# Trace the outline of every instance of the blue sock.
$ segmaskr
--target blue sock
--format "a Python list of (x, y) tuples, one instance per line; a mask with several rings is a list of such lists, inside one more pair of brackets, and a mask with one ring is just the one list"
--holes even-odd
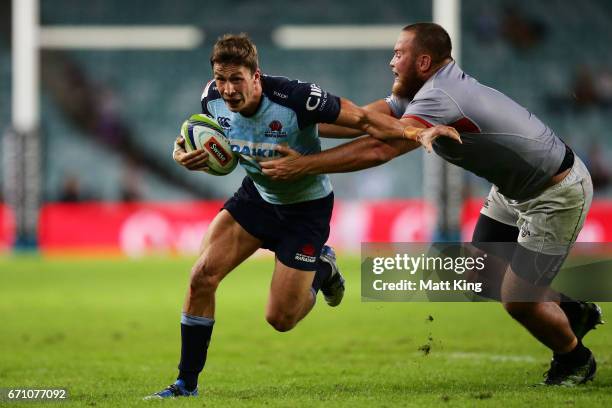
[(183, 381), (187, 390), (192, 391), (197, 387), (198, 375), (203, 370), (206, 360), (207, 352), (211, 337), (214, 323), (214, 319), (197, 316), (193, 316), (183, 313), (181, 320), (181, 357), (179, 365), (179, 372), (178, 379)]

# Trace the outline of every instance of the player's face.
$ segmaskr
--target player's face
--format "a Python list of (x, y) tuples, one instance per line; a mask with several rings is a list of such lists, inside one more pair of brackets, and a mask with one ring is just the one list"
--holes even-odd
[(392, 94), (402, 97), (409, 98), (413, 98), (417, 91), (420, 89), (424, 82), (419, 76), (417, 65), (417, 54), (414, 49), (413, 43), (414, 37), (414, 33), (407, 31), (402, 31), (394, 47), (394, 53), (390, 62), (390, 66), (395, 77), (392, 89)]
[(221, 64), (215, 63), (213, 67), (213, 73), (217, 88), (227, 106), (230, 111), (244, 113), (256, 109), (259, 103), (260, 93), (257, 92), (260, 75), (258, 69), (255, 73), (251, 73), (250, 69), (244, 66), (231, 64)]

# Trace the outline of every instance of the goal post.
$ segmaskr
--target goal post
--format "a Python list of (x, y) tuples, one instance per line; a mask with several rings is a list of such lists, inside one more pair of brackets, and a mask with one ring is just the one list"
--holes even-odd
[(38, 229), (38, 218), (41, 200), (41, 156), (39, 123), (40, 119), (39, 94), (39, 56), (38, 47), (39, 25), (39, 0), (12, 0), (12, 89), (11, 102), (12, 126), (5, 132), (3, 141), (4, 181), (4, 194), (6, 202), (14, 211), (16, 227), (15, 249), (36, 248)]
[[(462, 169), (445, 161), (435, 154), (424, 154), (423, 169), (423, 185), (424, 199), (436, 208), (437, 212), (436, 224), (433, 239), (435, 241), (460, 241), (460, 218), (463, 199), (464, 174)], [(460, 0), (434, 0), (432, 6), (433, 21), (444, 27), (449, 34), (453, 45), (452, 57), (459, 63), (461, 56), (461, 31)]]

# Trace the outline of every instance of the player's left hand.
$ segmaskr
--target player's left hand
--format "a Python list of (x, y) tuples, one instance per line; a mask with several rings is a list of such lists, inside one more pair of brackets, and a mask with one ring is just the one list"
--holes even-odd
[(450, 138), (460, 143), (462, 143), (460, 136), (458, 132), (455, 128), (448, 126), (441, 125), (437, 125), (429, 128), (423, 129), (417, 136), (417, 141), (425, 148), (428, 153), (431, 153), (433, 149), (432, 144), (434, 140), (441, 136)]
[(305, 173), (305, 169), (303, 165), (303, 155), (287, 146), (282, 145), (278, 145), (275, 150), (283, 155), (282, 157), (272, 160), (260, 162), (262, 173), (271, 178), (272, 180), (283, 181), (291, 180), (302, 177)]
[(176, 139), (174, 144), (173, 159), (182, 166), (190, 170), (200, 170), (204, 171), (208, 170), (208, 153), (203, 149), (199, 149), (191, 152), (187, 152), (185, 146), (185, 140), (180, 134)]

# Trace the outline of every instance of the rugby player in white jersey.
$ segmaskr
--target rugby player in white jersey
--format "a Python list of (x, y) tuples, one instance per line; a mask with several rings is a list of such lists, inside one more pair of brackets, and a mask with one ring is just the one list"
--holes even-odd
[[(444, 159), (490, 181), (493, 185), (483, 207), (473, 235), (473, 245), (491, 249), (490, 243), (514, 242), (510, 250), (502, 245), (497, 254), (501, 261), (491, 273), (501, 272), (498, 288), (490, 284), (488, 296), (501, 300), (507, 312), (553, 352), (552, 363), (544, 381), (545, 385), (577, 385), (590, 380), (595, 376), (596, 364), (592, 352), (582, 344), (583, 336), (601, 322), (601, 311), (596, 304), (575, 301), (563, 295), (552, 292), (549, 287), (582, 227), (592, 200), (592, 185), (590, 176), (584, 164), (564, 142), (534, 115), (499, 91), (486, 87), (462, 71), (451, 57), (451, 39), (443, 28), (433, 23), (417, 23), (405, 27), (399, 35), (390, 64), (395, 77), (390, 97), (368, 104), (365, 109), (385, 114), (415, 128), (427, 128), (441, 124), (455, 127), (461, 134), (462, 144), (446, 139), (437, 139), (433, 145), (435, 152)], [(285, 180), (316, 174), (355, 171), (384, 163), (419, 146), (418, 142), (387, 135), (383, 137), (364, 137), (314, 155), (302, 156), (286, 147), (277, 148), (286, 156), (263, 164), (264, 173), (274, 179)], [(361, 132), (332, 125), (320, 125), (321, 136), (356, 137)]]
[[(224, 277), (261, 247), (275, 252), (275, 262), (265, 319), (277, 330), (284, 332), (292, 329), (314, 307), (317, 291), (322, 291), (328, 304), (335, 306), (339, 304), (344, 292), (344, 281), (337, 268), (333, 250), (324, 244), (328, 238), (333, 199), (331, 183), (326, 175), (307, 176), (290, 183), (272, 180), (262, 173), (256, 161), (272, 158), (276, 146), (287, 145), (305, 155), (321, 151), (316, 123), (327, 122), (349, 127), (380, 137), (405, 135), (429, 148), (438, 135), (460, 139), (456, 130), (445, 125), (417, 129), (379, 113), (363, 110), (347, 100), (330, 94), (314, 84), (262, 74), (259, 69), (256, 47), (246, 35), (225, 35), (216, 42), (210, 60), (214, 78), (205, 87), (201, 101), (203, 113), (213, 116), (224, 129), (233, 149), (253, 159), (240, 161), (247, 174), (240, 188), (224, 205), (207, 230), (201, 246), (200, 254), (192, 269), (181, 320), (181, 354), (178, 377), (175, 383), (147, 398), (168, 398), (197, 395), (198, 376), (204, 367), (214, 324), (215, 298), (219, 284)], [(173, 156), (177, 163), (191, 170), (200, 170), (206, 167), (208, 156), (204, 150), (186, 153), (183, 140), (178, 139)]]

